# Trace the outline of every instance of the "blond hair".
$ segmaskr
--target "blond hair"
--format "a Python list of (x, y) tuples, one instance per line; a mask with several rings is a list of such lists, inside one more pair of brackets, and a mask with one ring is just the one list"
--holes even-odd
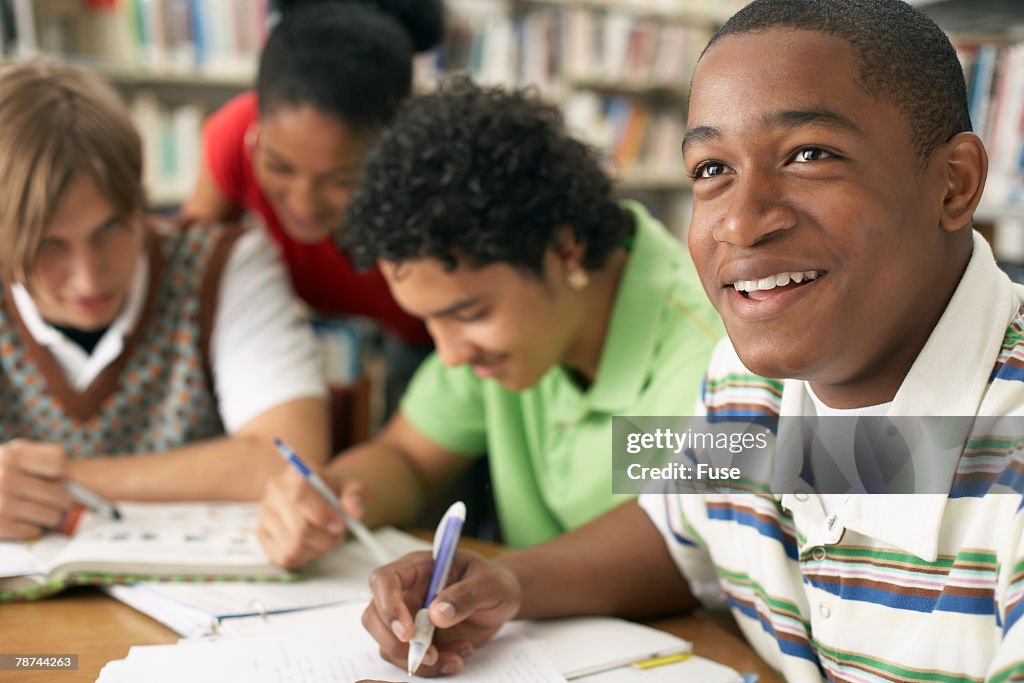
[(34, 261), (43, 231), (50, 221), (62, 194), (81, 174), (88, 174), (103, 195), (120, 215), (130, 216), (142, 211), (145, 201), (141, 180), (142, 158), (141, 142), (124, 104), (116, 92), (99, 77), (83, 67), (36, 60), (0, 68), (0, 189), (0, 272), (19, 281), (25, 281)]

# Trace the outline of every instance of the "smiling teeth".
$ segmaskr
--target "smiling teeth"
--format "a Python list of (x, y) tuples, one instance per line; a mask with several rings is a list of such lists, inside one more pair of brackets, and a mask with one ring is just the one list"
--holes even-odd
[(805, 280), (810, 281), (816, 279), (820, 273), (814, 269), (810, 271), (781, 273), (756, 280), (738, 281), (733, 285), (736, 290), (741, 292), (764, 291), (787, 285), (791, 282), (799, 284)]

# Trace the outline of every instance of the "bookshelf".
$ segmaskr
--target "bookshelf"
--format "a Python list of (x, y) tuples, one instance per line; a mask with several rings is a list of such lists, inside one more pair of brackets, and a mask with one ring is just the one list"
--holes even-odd
[(1024, 5), (1016, 0), (915, 0), (916, 4), (949, 33), (963, 65), (967, 83), (972, 126), (984, 142), (989, 154), (989, 172), (985, 192), (974, 221), (990, 236), (997, 258), (1009, 264), (1024, 264)]
[(265, 38), (266, 0), (0, 0), (0, 54), (5, 61), (41, 56), (83, 64), (106, 77), (124, 96), (143, 141), (145, 157), (144, 179), (151, 205), (158, 210), (170, 210), (181, 204), (191, 191), (199, 168), (201, 124), (207, 114), (253, 83), (258, 53)]
[[(418, 59), (418, 86), (429, 87), (444, 71), (467, 70), (480, 82), (521, 86), (531, 84), (563, 108), (572, 132), (608, 152), (609, 168), (624, 195), (640, 198), (680, 233), (688, 222), (688, 180), (682, 170), (678, 147), (684, 131), (688, 80), (701, 48), (713, 31), (743, 0), (447, 0), (452, 37), (443, 49)], [(6, 59), (21, 59), (41, 54), (85, 64), (107, 77), (126, 97), (143, 138), (147, 161), (145, 180), (153, 204), (170, 208), (184, 200), (198, 171), (201, 123), (205, 115), (251, 84), (267, 18), (266, 0), (0, 0), (0, 50)], [(685, 213), (672, 213), (681, 205)]]
[(603, 151), (620, 195), (639, 198), (677, 234), (683, 235), (689, 222), (690, 184), (682, 166), (678, 145), (684, 135), (689, 79), (702, 49), (719, 24), (745, 2), (722, 0), (449, 0), (449, 40), (435, 63), (435, 73), (464, 71), (481, 83), (535, 87), (544, 98), (562, 107), (570, 131)]
[(577, 6), (593, 9), (626, 11), (637, 16), (689, 23), (716, 25), (723, 23), (745, 2), (706, 2), (702, 0), (513, 0), (522, 4), (540, 6), (548, 5)]
[(993, 37), (957, 36), (955, 43), (967, 76), (971, 119), (974, 129), (983, 140), (989, 153), (989, 176), (978, 219), (994, 223), (1008, 217), (1024, 219), (1024, 112), (1024, 43)]

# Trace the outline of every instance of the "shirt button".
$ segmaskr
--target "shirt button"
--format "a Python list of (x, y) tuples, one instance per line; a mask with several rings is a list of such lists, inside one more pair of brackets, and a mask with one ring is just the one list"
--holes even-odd
[(818, 546), (813, 549), (811, 553), (812, 557), (815, 561), (823, 561), (826, 557), (826, 551), (824, 547)]
[(823, 618), (827, 619), (830, 617), (831, 613), (830, 609), (824, 604), (819, 604), (819, 613)]
[(828, 530), (832, 530), (834, 528), (837, 521), (837, 515), (833, 514), (827, 518), (826, 522)]
[(802, 502), (806, 502), (808, 499), (808, 493), (802, 490), (794, 492), (794, 497), (797, 501)]

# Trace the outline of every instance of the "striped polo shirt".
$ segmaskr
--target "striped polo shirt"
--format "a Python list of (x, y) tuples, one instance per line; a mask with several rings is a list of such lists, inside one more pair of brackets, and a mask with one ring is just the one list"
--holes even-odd
[[(769, 493), (686, 495), (644, 494), (639, 501), (663, 535), (672, 556), (698, 598), (709, 606), (728, 605), (753, 648), (790, 683), (813, 681), (1024, 682), (1024, 431), (1014, 426), (1024, 422), (1024, 291), (998, 270), (988, 244), (975, 233), (972, 259), (950, 303), (892, 402), (889, 416), (948, 416), (1021, 417), (1017, 420), (977, 420), (950, 475), (948, 495), (855, 495), (828, 515), (816, 493), (778, 494)], [(745, 369), (728, 340), (722, 341), (709, 364), (698, 412), (714, 416), (760, 417), (797, 416), (805, 409), (808, 389), (803, 381), (765, 379)]]

